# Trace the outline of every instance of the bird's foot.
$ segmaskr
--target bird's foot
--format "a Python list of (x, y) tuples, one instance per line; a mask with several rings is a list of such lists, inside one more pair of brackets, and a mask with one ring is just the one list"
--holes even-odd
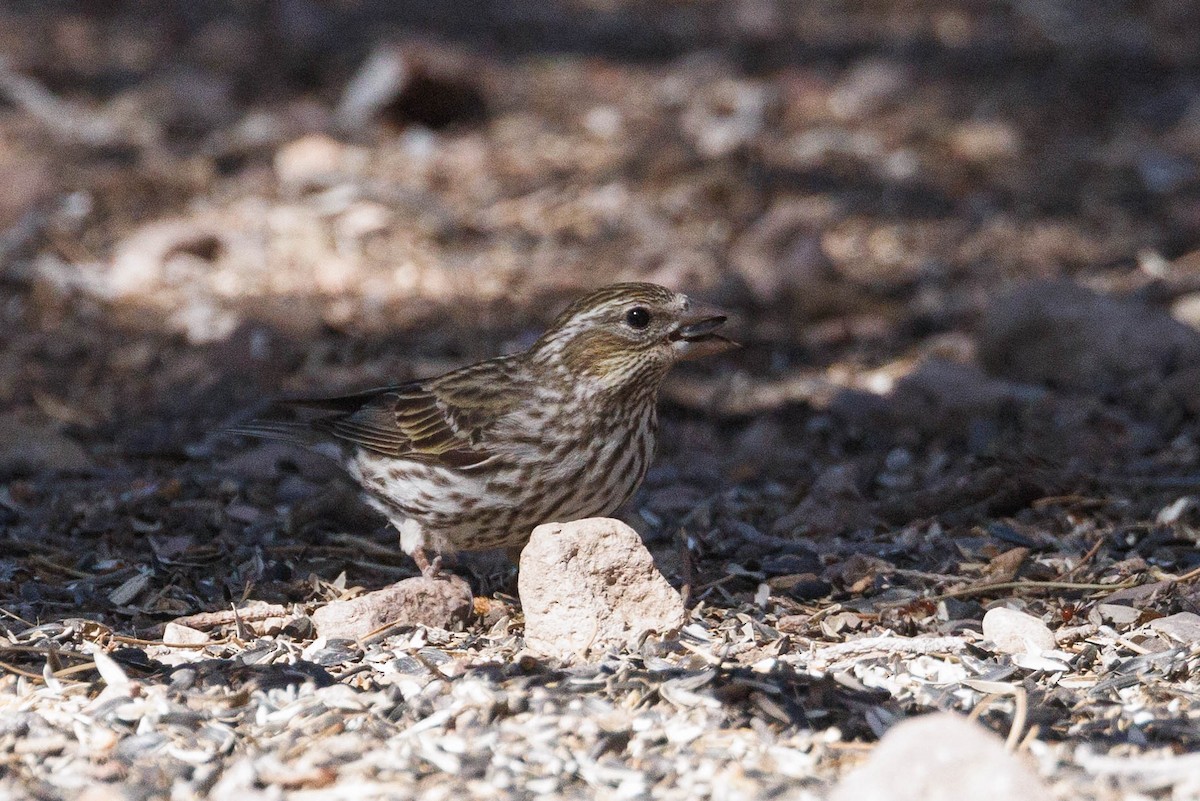
[(413, 552), (412, 556), (423, 577), (428, 578), (434, 578), (438, 576), (440, 572), (442, 564), (442, 555), (436, 552), (431, 561), (427, 549), (423, 548), (418, 548)]

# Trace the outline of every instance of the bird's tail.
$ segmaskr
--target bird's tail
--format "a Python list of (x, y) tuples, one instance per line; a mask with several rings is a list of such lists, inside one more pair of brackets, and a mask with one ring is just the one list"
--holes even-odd
[(290, 443), (313, 447), (325, 439), (307, 423), (258, 419), (254, 419), (249, 421), (222, 429), (221, 434), (245, 436)]

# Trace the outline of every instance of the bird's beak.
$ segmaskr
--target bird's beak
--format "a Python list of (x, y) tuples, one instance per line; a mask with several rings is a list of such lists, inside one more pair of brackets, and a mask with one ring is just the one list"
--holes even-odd
[(713, 335), (717, 328), (724, 324), (727, 318), (723, 315), (718, 315), (692, 320), (685, 320), (668, 335), (673, 340), (682, 340), (692, 342), (701, 341), (708, 337)]
[(692, 359), (727, 351), (739, 345), (714, 332), (726, 322), (727, 316), (717, 308), (694, 303), (675, 329), (670, 332), (668, 336), (680, 358)]

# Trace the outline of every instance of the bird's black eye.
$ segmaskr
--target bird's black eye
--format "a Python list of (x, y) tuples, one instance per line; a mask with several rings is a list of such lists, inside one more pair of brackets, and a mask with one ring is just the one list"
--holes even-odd
[(645, 307), (637, 306), (628, 310), (625, 316), (626, 323), (631, 327), (635, 329), (644, 329), (649, 325), (651, 318), (650, 312)]

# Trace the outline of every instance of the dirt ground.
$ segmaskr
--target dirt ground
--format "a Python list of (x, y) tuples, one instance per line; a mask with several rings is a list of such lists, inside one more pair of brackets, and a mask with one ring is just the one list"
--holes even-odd
[[(1200, 788), (1200, 344), (1200, 12), (1183, 0), (978, 2), (761, 0), (386, 3), (379, 0), (0, 2), (0, 763), (0, 796), (94, 799), (468, 797), (824, 798), (894, 721), (936, 709), (968, 712), (1007, 741), (1057, 798), (1200, 798)], [(658, 281), (730, 308), (742, 350), (678, 372), (664, 391), (661, 453), (636, 501), (623, 512), (693, 608), (682, 637), (570, 667), (525, 653), (512, 567), (499, 560), (466, 560), (478, 614), (463, 632), (401, 629), (364, 642), (317, 639), (305, 614), (321, 603), (382, 587), (416, 571), (338, 471), (316, 456), (218, 435), (280, 395), (332, 393), (425, 375), (524, 346), (582, 288), (632, 278)], [(1003, 653), (980, 634), (984, 612), (1001, 605), (1031, 613), (1054, 631), (1056, 647), (1039, 655)], [(164, 641), (164, 625), (186, 617), (195, 642)], [(930, 653), (904, 651), (908, 637), (938, 637)]]

